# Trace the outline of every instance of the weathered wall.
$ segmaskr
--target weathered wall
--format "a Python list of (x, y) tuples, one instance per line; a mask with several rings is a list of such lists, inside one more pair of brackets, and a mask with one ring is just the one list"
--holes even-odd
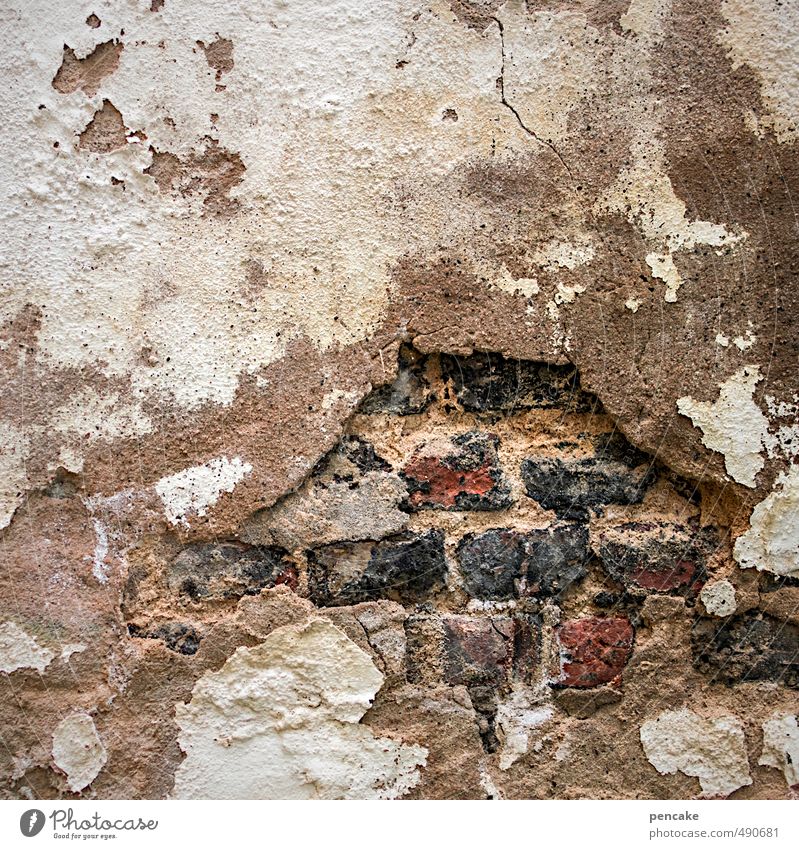
[(198, 2), (191, 0), (32, 1), (1, 11), (6, 85), (3, 135), (0, 445), (0, 773), (5, 796), (200, 797), (786, 797), (797, 784), (799, 684), (799, 409), (796, 273), (799, 10), (770, 0), (436, 0)]

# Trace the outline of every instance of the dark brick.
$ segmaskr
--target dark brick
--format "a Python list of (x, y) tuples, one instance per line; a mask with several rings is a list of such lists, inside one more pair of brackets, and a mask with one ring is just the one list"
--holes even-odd
[(263, 546), (250, 546), (235, 542), (224, 542), (216, 544), (208, 543), (193, 544), (183, 549), (167, 567), (166, 573), (169, 589), (187, 600), (200, 601), (216, 601), (257, 594), (263, 589), (272, 587), (279, 583), (286, 583), (296, 588), (296, 569), (286, 557), (287, 552), (282, 548)]
[(526, 535), (528, 554), (526, 577), (526, 592), (548, 596), (559, 594), (569, 587), (572, 583), (584, 577), (587, 570), (586, 565), (590, 557), (587, 528), (577, 524), (560, 523), (547, 529), (530, 531)]
[(128, 627), (128, 633), (135, 638), (145, 638), (162, 640), (170, 651), (187, 655), (192, 655), (196, 653), (199, 647), (202, 637), (192, 625), (174, 622), (170, 622), (156, 627), (144, 628), (131, 623)]
[(388, 462), (377, 454), (372, 444), (359, 436), (344, 436), (332, 450), (320, 460), (311, 475), (320, 485), (324, 485), (325, 480), (340, 482), (352, 482), (369, 472), (376, 471), (390, 472), (392, 468)]
[(652, 462), (652, 458), (632, 445), (619, 430), (615, 430), (611, 432), (595, 435), (592, 440), (595, 454), (599, 461), (612, 461), (620, 463), (630, 468), (634, 468), (644, 465), (648, 465)]
[(676, 594), (691, 598), (695, 597), (707, 579), (706, 561), (718, 543), (718, 537), (712, 530), (670, 523), (658, 524), (638, 522), (627, 522), (600, 536), (597, 553), (605, 569), (611, 578), (627, 586), (632, 585), (649, 591)]
[(425, 375), (428, 359), (410, 346), (403, 343), (399, 350), (398, 361), (398, 373), (393, 383), (375, 389), (361, 404), (360, 412), (369, 414), (383, 412), (401, 415), (408, 415), (421, 413), (427, 408), (433, 399), (429, 382)]
[(514, 618), (513, 673), (516, 680), (529, 684), (537, 680), (541, 659), (541, 643), (542, 623), (541, 618), (537, 615), (521, 613), (515, 613)]
[(469, 432), (452, 438), (453, 452), (442, 456), (423, 456), (417, 453), (404, 467), (402, 474), (409, 490), (408, 505), (410, 509), (478, 510), (496, 510), (505, 508), (512, 503), (509, 486), (505, 483), (499, 464), (497, 454), (498, 438), (492, 434)]
[(577, 371), (571, 365), (557, 366), (539, 362), (507, 359), (497, 354), (477, 353), (465, 358), (444, 355), (440, 357), (442, 377), (451, 383), (458, 402), (468, 412), (509, 412), (513, 410), (556, 407), (572, 412), (602, 412), (598, 400), (580, 389)]
[(390, 599), (404, 603), (419, 603), (443, 588), (447, 568), (444, 556), (444, 539), (442, 531), (432, 530), (424, 534), (405, 533), (376, 542), (344, 543), (324, 546), (308, 552), (310, 593), (315, 603), (322, 606), (348, 605), (383, 598)]
[(701, 618), (695, 620), (692, 630), (692, 645), (695, 667), (715, 681), (731, 684), (743, 681), (765, 680), (783, 684), (791, 688), (799, 688), (799, 627), (762, 614), (750, 613), (722, 621), (717, 619)]
[(647, 487), (654, 481), (654, 472), (645, 456), (634, 450), (628, 454), (602, 452), (596, 457), (575, 458), (532, 457), (524, 460), (520, 468), (527, 495), (547, 509), (551, 509), (561, 518), (585, 520), (591, 510), (599, 511), (609, 504), (629, 504), (641, 502)]
[(484, 685), (501, 686), (509, 680), (513, 659), (513, 641), (514, 633), (513, 620), (509, 617), (483, 617), (460, 615), (443, 617), (443, 637), (444, 679), (448, 684), (474, 686)]
[(461, 541), (457, 550), (457, 557), (467, 591), (476, 598), (487, 600), (509, 599), (522, 593), (549, 596), (558, 594), (586, 574), (586, 564), (589, 558), (587, 528), (573, 524), (560, 524), (550, 528), (523, 533), (507, 529), (493, 529), (480, 534), (467, 534)]
[[(538, 678), (541, 659), (541, 618), (535, 614), (515, 613), (511, 616), (451, 615), (442, 616), (430, 610), (410, 615), (405, 622), (408, 678), (410, 682), (432, 684), (442, 681), (453, 685), (462, 684), (470, 688), (505, 688), (512, 679), (530, 684)], [(484, 705), (491, 701), (484, 694), (479, 698)]]
[(759, 592), (766, 594), (777, 592), (782, 589), (799, 587), (799, 578), (778, 575), (763, 571), (759, 576)]
[(523, 534), (508, 529), (493, 529), (480, 534), (467, 534), (460, 542), (457, 549), (457, 557), (465, 586), (470, 595), (478, 599), (491, 600), (509, 599), (517, 595), (517, 583), (521, 576), (527, 557), (527, 545)]
[(562, 677), (556, 684), (562, 687), (587, 688), (620, 681), (622, 671), (631, 654), (634, 632), (632, 625), (627, 618), (608, 618), (588, 617), (562, 623), (556, 630), (563, 655)]

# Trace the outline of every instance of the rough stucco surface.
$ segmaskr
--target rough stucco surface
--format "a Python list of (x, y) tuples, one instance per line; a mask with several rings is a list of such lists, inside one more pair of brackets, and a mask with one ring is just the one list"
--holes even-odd
[(0, 15), (5, 75), (0, 270), (0, 781), (4, 797), (597, 798), (794, 797), (799, 672), (799, 417), (796, 224), (799, 16), (796, 5), (765, 0), (408, 0), (217, 3), (182, 0), (35, 0), (6, 4)]

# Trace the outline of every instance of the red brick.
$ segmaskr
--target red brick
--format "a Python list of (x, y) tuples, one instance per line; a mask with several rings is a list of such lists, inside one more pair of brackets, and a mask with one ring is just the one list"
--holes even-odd
[(630, 657), (634, 634), (632, 625), (627, 618), (606, 618), (590, 617), (562, 623), (558, 629), (558, 635), (564, 658), (560, 686), (586, 688), (608, 683), (618, 683), (625, 665)]

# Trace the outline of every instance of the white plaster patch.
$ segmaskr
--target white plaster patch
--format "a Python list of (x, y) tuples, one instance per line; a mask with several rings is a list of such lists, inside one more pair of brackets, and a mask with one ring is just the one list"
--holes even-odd
[(77, 712), (67, 717), (59, 723), (53, 734), (52, 756), (56, 766), (66, 774), (70, 790), (77, 793), (88, 786), (96, 777), (107, 761), (107, 754), (91, 716), (84, 712)]
[(359, 393), (352, 391), (347, 391), (339, 389), (335, 389), (323, 395), (321, 405), (324, 410), (328, 410), (338, 405), (339, 403), (344, 402), (348, 405), (352, 405), (358, 401), (360, 397)]
[(697, 401), (688, 396), (678, 399), (677, 406), (680, 413), (690, 418), (695, 426), (703, 431), (702, 441), (705, 446), (724, 455), (726, 470), (735, 481), (754, 489), (756, 474), (765, 466), (761, 453), (768, 430), (768, 421), (753, 399), (754, 388), (762, 378), (758, 365), (749, 365), (740, 369), (721, 385), (718, 400), (712, 403)]
[(733, 339), (733, 343), (741, 352), (750, 349), (757, 341), (757, 335), (753, 332), (750, 322), (750, 326), (744, 335), (737, 336)]
[(632, 297), (625, 302), (625, 307), (632, 312), (636, 313), (640, 307), (642, 303), (639, 299)]
[(750, 528), (735, 541), (734, 558), (742, 568), (755, 568), (761, 571), (768, 571), (781, 576), (799, 577), (799, 466), (792, 466), (788, 473), (781, 473), (774, 485), (772, 492), (753, 509), (750, 519)]
[(730, 338), (726, 335), (720, 332), (716, 335), (715, 340), (716, 344), (722, 347), (728, 347), (730, 343)]
[[(528, 148), (529, 140), (496, 92), (501, 56), (498, 34), (483, 35), (460, 25), (442, 0), (420, 9), (397, 0), (305, 0), (301, 3), (263, 0), (255, 27), (250, 7), (170, 0), (154, 15), (146, 3), (110, 4), (98, 29), (85, 26), (86, 10), (78, 0), (29, 0), (14, 11), (14, 36), (5, 40), (3, 57), (9, 80), (7, 122), (0, 148), (6, 166), (0, 184), (0, 217), (5, 235), (0, 268), (16, 284), (3, 293), (0, 315), (11, 318), (29, 302), (42, 307), (37, 356), (42, 364), (65, 368), (97, 367), (106, 376), (128, 379), (134, 397), (193, 409), (207, 402), (231, 404), (243, 373), (253, 374), (283, 356), (290, 340), (305, 337), (321, 350), (364, 340), (380, 321), (392, 289), (390, 269), (415, 241), (435, 243), (451, 208), (450, 199), (434, 191), (425, 197), (411, 235), (394, 199), (476, 159)], [(593, 47), (579, 14), (564, 28), (554, 16), (539, 82), (560, 92), (546, 119), (565, 127), (565, 104), (581, 93), (580, 76)], [(61, 93), (51, 86), (66, 44), (81, 56), (124, 31), (119, 67), (103, 79), (97, 94)], [(205, 205), (207, 173), (190, 163), (203, 156), (211, 140), (245, 167), (229, 196), (239, 204), (233, 215), (212, 216)], [(76, 140), (106, 98), (119, 110), (129, 132), (127, 145), (106, 154), (79, 148)], [(173, 153), (197, 172), (192, 191), (160, 190), (150, 173), (153, 151)], [(234, 66), (223, 74), (223, 92), (196, 41), (212, 42), (218, 36), (232, 41)], [(580, 36), (580, 60), (570, 62), (562, 84), (552, 72), (570, 35)], [(263, 285), (246, 298), (250, 260), (261, 265)], [(136, 413), (110, 427), (146, 427)], [(457, 108), (457, 122), (441, 122), (442, 107)]]
[(646, 722), (640, 728), (640, 738), (646, 755), (652, 765), (662, 774), (674, 774), (679, 771), (699, 779), (703, 796), (728, 796), (737, 789), (752, 783), (746, 749), (742, 723), (736, 717), (726, 716), (714, 719), (706, 719), (687, 709), (676, 711), (664, 711), (654, 720)]
[(516, 687), (507, 699), (500, 702), (496, 716), (496, 725), (501, 742), (499, 766), (502, 771), (507, 770), (529, 751), (531, 737), (536, 729), (543, 725), (554, 716), (554, 711), (550, 705), (546, 704), (541, 693), (524, 687)]
[(771, 718), (763, 723), (763, 748), (758, 764), (773, 767), (782, 770), (789, 788), (799, 785), (799, 728), (796, 715), (775, 713)]
[(77, 435), (90, 441), (102, 439), (131, 438), (142, 436), (151, 432), (153, 428), (151, 420), (143, 411), (139, 402), (127, 403), (120, 401), (119, 393), (113, 392), (107, 396), (101, 396), (95, 388), (87, 387), (53, 413), (53, 429), (59, 433)]
[(737, 605), (735, 589), (731, 582), (724, 580), (708, 582), (700, 592), (700, 598), (707, 612), (711, 615), (722, 617), (730, 616), (736, 611)]
[(62, 646), (60, 657), (61, 661), (68, 661), (73, 654), (80, 653), (86, 650), (87, 646), (81, 643), (70, 643)]
[(525, 125), (540, 138), (554, 143), (567, 136), (569, 115), (582, 98), (588, 97), (595, 84), (594, 77), (597, 58), (596, 44), (599, 34), (588, 22), (583, 13), (571, 10), (528, 9), (524, 0), (508, 0), (498, 13), (503, 24), (505, 48), (504, 87), (506, 98), (516, 109)]
[(631, 0), (628, 10), (620, 16), (619, 23), (623, 30), (632, 32), (639, 36), (652, 36), (659, 33), (659, 23), (664, 11), (670, 7), (670, 0)]
[(678, 289), (684, 283), (672, 256), (679, 251), (689, 251), (701, 245), (714, 246), (721, 251), (745, 239), (747, 235), (744, 230), (737, 233), (730, 232), (725, 225), (697, 219), (689, 219), (686, 205), (676, 194), (670, 179), (665, 172), (664, 156), (661, 149), (649, 150), (649, 142), (639, 139), (632, 145), (636, 161), (633, 167), (623, 170), (610, 190), (595, 204), (598, 212), (614, 212), (624, 214), (630, 222), (636, 225), (649, 244), (654, 248), (645, 258), (652, 274), (666, 283), (664, 298), (665, 302), (676, 302)]
[(766, 112), (754, 122), (753, 129), (761, 135), (763, 129), (771, 130), (780, 143), (789, 143), (799, 137), (799, 63), (795, 60), (799, 49), (799, 6), (795, 3), (776, 3), (771, 0), (722, 0), (721, 11), (728, 25), (719, 32), (718, 38), (733, 58), (733, 70), (745, 64), (753, 69), (758, 76)]
[(102, 522), (96, 518), (92, 519), (96, 538), (96, 542), (93, 557), (92, 573), (97, 580), (102, 584), (107, 583), (108, 577), (107, 572), (108, 566), (106, 559), (109, 548), (107, 532)]
[(581, 242), (569, 242), (561, 240), (553, 240), (543, 245), (533, 253), (533, 260), (543, 269), (549, 271), (556, 271), (563, 269), (573, 270), (578, 267), (589, 264), (594, 256), (594, 249), (587, 239)]
[(39, 645), (37, 641), (14, 622), (8, 621), (0, 624), (0, 672), (9, 673), (21, 668), (32, 668), (41, 673), (56, 656), (52, 651)]
[(29, 440), (22, 432), (8, 422), (0, 422), (0, 529), (8, 526), (17, 508), (22, 501), (27, 487), (26, 459), (29, 448)]
[(376, 736), (359, 722), (384, 680), (368, 655), (326, 619), (314, 619), (308, 623), (277, 628), (258, 647), (238, 649), (218, 672), (207, 672), (195, 685), (190, 703), (176, 705), (176, 719), (180, 728), (179, 743), (188, 756), (177, 769), (174, 793), (175, 798), (284, 799), (381, 799), (401, 797), (420, 781), (419, 768), (426, 763), (427, 749)]
[(180, 524), (189, 527), (188, 516), (202, 517), (206, 515), (208, 509), (216, 504), (221, 494), (225, 492), (230, 493), (241, 480), (252, 471), (252, 465), (236, 456), (231, 460), (224, 456), (212, 460), (202, 465), (191, 467), (158, 481), (155, 488), (164, 505), (166, 516), (173, 525)]
[(539, 293), (540, 288), (537, 278), (533, 277), (529, 277), (515, 278), (503, 263), (498, 273), (492, 278), (492, 284), (498, 288), (511, 294), (520, 294), (528, 298)]

